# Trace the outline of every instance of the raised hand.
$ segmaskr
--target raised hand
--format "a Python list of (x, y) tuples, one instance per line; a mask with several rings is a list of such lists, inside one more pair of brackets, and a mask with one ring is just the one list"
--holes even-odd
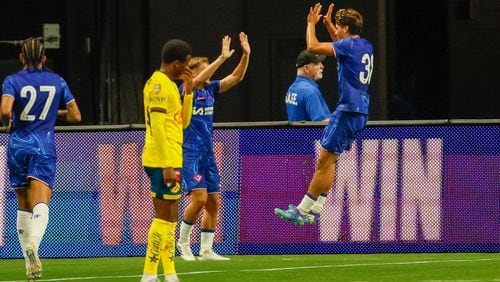
[(226, 59), (232, 56), (232, 55), (235, 51), (234, 49), (230, 50), (231, 38), (227, 35), (225, 36), (224, 36), (222, 40), (222, 44), (221, 57), (225, 59)]
[(194, 77), (191, 69), (187, 67), (186, 67), (179, 77), (183, 82), (184, 84), (184, 89), (185, 93), (191, 93), (194, 89), (193, 79)]
[(335, 4), (331, 3), (328, 8), (328, 10), (326, 14), (323, 18), (323, 23), (325, 26), (333, 41), (336, 41), (340, 39), (338, 35), (338, 30), (335, 25), (333, 21), (332, 23), (332, 16), (334, 5)]
[(323, 16), (320, 14), (322, 6), (320, 3), (316, 3), (314, 7), (310, 7), (309, 13), (307, 17), (307, 22), (315, 25), (321, 18)]
[(248, 40), (248, 36), (243, 32), (240, 32), (239, 36), (241, 47), (242, 49), (244, 54), (250, 54), (251, 50)]
[(323, 22), (325, 26), (334, 26), (333, 22), (332, 21), (332, 14), (334, 6), (334, 5), (335, 4), (331, 3), (328, 8), (328, 10), (326, 14), (323, 18)]

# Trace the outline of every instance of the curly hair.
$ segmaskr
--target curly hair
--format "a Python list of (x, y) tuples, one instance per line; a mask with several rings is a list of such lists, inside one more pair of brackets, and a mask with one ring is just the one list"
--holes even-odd
[(341, 26), (348, 26), (350, 34), (355, 35), (359, 35), (361, 32), (363, 25), (363, 18), (361, 14), (357, 11), (353, 9), (349, 8), (345, 9), (341, 9), (336, 12), (335, 17), (335, 23)]
[(162, 49), (161, 54), (161, 61), (168, 64), (177, 60), (184, 62), (188, 56), (192, 54), (192, 49), (190, 45), (186, 42), (182, 40), (178, 39), (172, 39), (165, 43)]

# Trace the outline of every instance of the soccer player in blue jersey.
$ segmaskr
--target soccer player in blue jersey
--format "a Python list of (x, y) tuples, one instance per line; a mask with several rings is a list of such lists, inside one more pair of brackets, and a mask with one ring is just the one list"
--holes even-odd
[(220, 80), (209, 80), (212, 75), (223, 62), (233, 54), (234, 50), (230, 50), (230, 38), (226, 35), (222, 41), (222, 51), (220, 56), (209, 65), (208, 59), (203, 57), (195, 57), (191, 59), (190, 66), (195, 74), (194, 84), (198, 86), (194, 92), (193, 112), (190, 126), (184, 132), (183, 154), (184, 158), (182, 174), (183, 174), (183, 186), (187, 194), (191, 196), (191, 202), (184, 212), (177, 247), (182, 259), (189, 261), (196, 260), (190, 249), (190, 234), (203, 208), (205, 208), (201, 224), (201, 246), (198, 260), (229, 260), (229, 258), (221, 256), (213, 251), (214, 234), (217, 223), (217, 216), (219, 208), (220, 194), (220, 178), (214, 154), (212, 137), (213, 129), (213, 119), (215, 99), (219, 94), (227, 91), (236, 85), (244, 78), (249, 61), (250, 51), (247, 35), (241, 31), (239, 35), (241, 47), (243, 52), (239, 63), (231, 74)]
[[(22, 50), (19, 56), (23, 69), (17, 73), (6, 77), (3, 83), (1, 106), (1, 121), (10, 133), (8, 148), (8, 161), (10, 185), (14, 190), (18, 201), (17, 220), (17, 229), (18, 237), (26, 263), (26, 273), (29, 280), (42, 277), (42, 265), (38, 255), (39, 246), (46, 229), (49, 217), (49, 210), (48, 206), (54, 185), (54, 181), (56, 169), (56, 150), (54, 140), (54, 127), (58, 117), (72, 123), (80, 122), (81, 116), (78, 106), (65, 80), (45, 67), (46, 59), (44, 45), (37, 39), (27, 39), (22, 44)], [(67, 109), (58, 110), (62, 101)]]
[(297, 76), (295, 80), (288, 90), (285, 99), (288, 121), (292, 122), (297, 121), (327, 121), (330, 115), (330, 111), (319, 89), (317, 82), (322, 78), (322, 74), (324, 67), (322, 63), (326, 56), (314, 54), (304, 49), (299, 55), (296, 62)]
[[(308, 50), (313, 53), (321, 55), (333, 56), (337, 59), (338, 68), (339, 100), (335, 110), (332, 114), (328, 124), (324, 130), (321, 142), (322, 149), (319, 155), (317, 166), (307, 192), (298, 206), (290, 205), (287, 210), (275, 208), (275, 214), (284, 220), (291, 221), (301, 226), (306, 222), (314, 224), (318, 221), (320, 213), (334, 179), (335, 166), (338, 156), (350, 148), (357, 135), (365, 126), (368, 119), (369, 99), (368, 89), (373, 69), (373, 52), (371, 43), (359, 36), (363, 25), (363, 19), (360, 13), (351, 8), (338, 10), (335, 15), (335, 25), (331, 21), (331, 16), (335, 4), (330, 4), (326, 15), (322, 18), (321, 11), (321, 4), (317, 3), (314, 7), (311, 7), (307, 18), (306, 41)], [(316, 24), (321, 18), (334, 42), (319, 42), (316, 36)]]

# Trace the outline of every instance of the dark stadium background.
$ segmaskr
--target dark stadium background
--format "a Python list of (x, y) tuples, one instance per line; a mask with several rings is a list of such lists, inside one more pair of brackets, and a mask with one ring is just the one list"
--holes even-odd
[[(235, 1), (219, 0), (208, 1), (190, 0), (176, 1), (154, 0), (145, 1), (129, 0), (92, 0), (80, 1), (52, 0), (36, 1), (18, 0), (0, 8), (0, 40), (17, 40), (32, 36), (41, 36), (43, 23), (59, 23), (61, 27), (60, 49), (47, 50), (50, 67), (66, 79), (79, 102), (85, 124), (120, 124), (143, 123), (142, 102), (142, 88), (145, 81), (159, 64), (160, 49), (165, 41), (172, 38), (181, 38), (191, 43), (195, 55), (203, 55), (213, 59), (220, 52), (220, 38), (226, 34), (232, 35), (235, 53), (213, 77), (220, 78), (229, 73), (237, 63), (241, 53), (238, 41), (238, 31), (245, 31), (249, 36), (252, 49), (251, 60), (245, 80), (238, 86), (218, 99), (215, 118), (217, 122), (248, 121), (277, 121), (286, 119), (283, 98), (287, 88), (295, 76), (294, 59), (305, 46), (304, 35), (308, 8), (317, 1), (276, 0), (266, 1), (244, 0)], [(335, 2), (337, 8), (352, 6), (364, 15), (365, 25), (362, 35), (373, 43), (375, 50), (375, 69), (371, 87), (372, 99), (370, 120), (422, 119), (456, 119), (499, 118), (500, 70), (500, 0), (434, 0), (411, 1), (385, 0), (340, 0)], [(320, 86), (332, 110), (337, 98), (335, 61), (330, 58), (325, 63), (326, 68)], [(0, 44), (0, 75), (2, 79), (19, 68), (17, 60), (19, 48)], [(330, 40), (320, 23), (318, 27), (320, 41)], [(324, 13), (330, 2), (322, 2)]]

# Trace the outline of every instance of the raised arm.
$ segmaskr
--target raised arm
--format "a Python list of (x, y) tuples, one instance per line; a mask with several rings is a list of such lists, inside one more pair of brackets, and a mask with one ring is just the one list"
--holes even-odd
[(194, 87), (193, 80), (194, 82), (192, 70), (187, 67), (181, 75), (180, 74), (180, 79), (183, 81), (184, 87), (182, 110), (181, 109), (182, 115), (182, 121), (184, 129), (188, 127), (190, 123), (192, 115), (193, 105), (193, 95)]
[(323, 16), (323, 23), (325, 26), (332, 39), (333, 42), (337, 41), (340, 39), (337, 34), (337, 29), (332, 21), (332, 14), (334, 6), (334, 5), (335, 4), (331, 3), (325, 16)]
[(245, 75), (248, 66), (251, 49), (248, 40), (248, 36), (244, 32), (240, 32), (239, 37), (242, 50), (242, 55), (239, 63), (230, 75), (227, 76), (221, 80), (219, 92), (221, 93), (226, 91), (230, 89), (236, 85), (241, 81), (242, 81)]
[(316, 3), (314, 7), (310, 7), (309, 13), (307, 18), (306, 39), (307, 47), (308, 51), (312, 52), (312, 53), (330, 56), (335, 56), (333, 48), (330, 42), (319, 42), (316, 35), (316, 25), (322, 16), (320, 13), (322, 7), (320, 3)]
[(235, 50), (230, 49), (231, 38), (227, 35), (223, 37), (222, 42), (221, 54), (209, 65), (202, 71), (198, 74), (196, 76), (193, 80), (194, 89), (198, 88), (202, 84), (206, 82), (215, 72), (222, 64), (225, 60), (231, 57)]

